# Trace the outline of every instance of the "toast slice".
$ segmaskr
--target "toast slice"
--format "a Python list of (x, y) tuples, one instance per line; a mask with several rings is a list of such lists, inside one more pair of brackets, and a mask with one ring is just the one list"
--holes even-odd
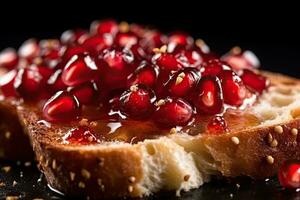
[[(297, 133), (300, 128), (300, 81), (296, 79), (275, 73), (263, 72), (270, 80), (272, 84), (268, 91), (264, 93), (254, 105), (237, 115), (237, 123), (239, 128), (226, 134), (217, 135), (203, 134), (192, 136), (179, 132), (152, 139), (147, 139), (136, 143), (116, 142), (102, 142), (101, 144), (87, 145), (66, 144), (61, 140), (71, 128), (57, 124), (50, 125), (42, 120), (43, 118), (37, 108), (26, 105), (17, 106), (17, 112), (24, 129), (28, 134), (41, 170), (45, 175), (51, 187), (70, 196), (83, 197), (88, 197), (92, 199), (123, 197), (137, 197), (146, 196), (162, 190), (176, 190), (179, 195), (181, 191), (187, 191), (200, 186), (209, 180), (212, 174), (229, 177), (248, 176), (258, 179), (273, 176), (276, 172), (281, 162), (288, 159), (300, 159), (300, 138)], [(247, 113), (254, 115), (257, 123), (251, 124), (242, 122)]]

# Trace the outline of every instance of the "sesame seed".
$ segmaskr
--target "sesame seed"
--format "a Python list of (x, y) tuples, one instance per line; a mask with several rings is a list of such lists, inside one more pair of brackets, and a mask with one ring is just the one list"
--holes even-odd
[(270, 144), (271, 147), (275, 147), (278, 146), (278, 142), (275, 138)]
[(239, 138), (234, 136), (235, 137), (231, 137), (231, 141), (235, 144), (238, 145), (240, 143)]
[(123, 21), (119, 24), (119, 31), (123, 33), (125, 33), (129, 31), (129, 24), (127, 22)]
[(240, 184), (237, 183), (236, 186), (238, 188), (240, 188)]
[(274, 129), (275, 132), (279, 134), (282, 134), (283, 133), (283, 129), (282, 126), (275, 126)]
[(269, 133), (267, 137), (268, 142), (270, 145), (273, 140), (273, 136)]
[(88, 170), (84, 169), (81, 170), (81, 174), (85, 179), (89, 179), (91, 176), (90, 172)]
[(102, 184), (102, 180), (101, 179), (97, 179), (97, 182), (100, 187)]
[(0, 187), (5, 187), (7, 185), (3, 182), (0, 182)]
[(160, 107), (161, 106), (165, 104), (166, 103), (164, 99), (160, 99), (157, 103), (156, 101), (156, 106)]
[(190, 179), (190, 175), (185, 175), (184, 177), (184, 181), (186, 181), (186, 182)]
[(31, 162), (28, 161), (24, 163), (25, 168), (26, 167), (30, 167), (31, 166)]
[(91, 142), (95, 139), (91, 136), (89, 136), (88, 139), (89, 142)]
[(5, 137), (6, 139), (10, 139), (11, 135), (11, 132), (7, 131), (5, 133)]
[(95, 121), (91, 121), (93, 122), (90, 122), (90, 126), (93, 127), (95, 127), (99, 124)]
[(130, 175), (129, 180), (130, 183), (134, 183), (136, 180), (137, 179), (133, 176), (131, 176)]
[(231, 49), (232, 54), (236, 55), (241, 53), (242, 50), (241, 49), (239, 46), (236, 46)]
[(133, 85), (130, 87), (130, 91), (135, 92), (138, 90), (138, 86), (137, 85)]
[(3, 172), (4, 171), (6, 173), (7, 173), (11, 170), (11, 166), (5, 166), (1, 168)]
[(177, 129), (175, 128), (171, 128), (170, 130), (170, 134), (176, 134), (177, 133)]
[(196, 46), (201, 48), (201, 46), (202, 48), (205, 44), (204, 40), (201, 39), (197, 39), (195, 42)]
[(131, 186), (128, 186), (128, 191), (129, 193), (133, 192), (133, 186), (129, 185)]
[(161, 54), (162, 53), (166, 53), (167, 49), (167, 45), (163, 45), (160, 49)]
[(48, 167), (49, 165), (49, 160), (46, 160), (45, 165), (45, 167)]
[(42, 155), (39, 157), (39, 161), (42, 162), (44, 161), (44, 157)]
[(176, 78), (175, 86), (176, 85), (180, 84), (183, 80), (183, 78), (179, 76)]
[(105, 190), (105, 186), (102, 184), (100, 187), (101, 191), (104, 191)]
[(160, 53), (160, 49), (158, 48), (153, 48), (152, 51), (157, 54), (158, 53)]
[(85, 188), (85, 183), (84, 183), (80, 181), (78, 184), (78, 187), (81, 188)]
[(73, 172), (70, 172), (70, 180), (73, 181), (75, 180), (75, 175), (77, 175)]
[(12, 186), (14, 187), (18, 184), (17, 183), (14, 179)]
[(97, 158), (97, 162), (100, 167), (102, 167), (104, 164), (104, 158)]
[(267, 157), (266, 155), (266, 160), (269, 164), (273, 164), (274, 162), (274, 158), (272, 156), (268, 155)]
[(297, 136), (298, 133), (298, 129), (294, 128), (291, 129), (291, 133), (293, 136)]
[(88, 120), (89, 119), (84, 118), (80, 120), (79, 123), (80, 126), (88, 126), (89, 125)]
[(52, 164), (52, 168), (55, 169), (56, 169), (57, 166), (56, 161), (57, 160), (53, 159)]

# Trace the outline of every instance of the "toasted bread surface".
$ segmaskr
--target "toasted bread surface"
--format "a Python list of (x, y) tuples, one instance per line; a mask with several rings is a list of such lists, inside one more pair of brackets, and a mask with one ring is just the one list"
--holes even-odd
[(250, 109), (260, 120), (260, 124), (253, 127), (246, 127), (242, 130), (219, 135), (202, 134), (191, 136), (180, 133), (161, 137), (157, 139), (144, 140), (136, 144), (132, 144), (120, 142), (105, 142), (95, 145), (77, 145), (65, 144), (59, 139), (65, 135), (69, 127), (63, 127), (59, 125), (50, 125), (40, 121), (43, 117), (31, 107), (22, 106), (18, 107), (17, 111), (23, 126), (29, 136), (39, 164), (51, 186), (71, 196), (88, 196), (93, 199), (102, 198), (108, 198), (128, 196), (135, 197), (146, 195), (162, 190), (169, 190), (186, 191), (198, 187), (209, 180), (210, 175), (220, 175), (233, 177), (244, 175), (256, 178), (265, 178), (275, 174), (281, 162), (288, 159), (300, 159), (299, 146), (300, 139), (297, 133), (300, 128), (300, 97), (300, 84), (299, 80), (274, 73), (264, 72), (271, 80), (272, 86)]

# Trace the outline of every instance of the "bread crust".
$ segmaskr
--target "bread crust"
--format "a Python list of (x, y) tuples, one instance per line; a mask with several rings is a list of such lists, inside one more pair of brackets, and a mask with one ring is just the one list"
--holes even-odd
[[(17, 111), (19, 119), (24, 129), (28, 134), (40, 168), (44, 173), (49, 184), (54, 188), (70, 196), (79, 197), (88, 197), (92, 199), (99, 199), (99, 197), (106, 199), (118, 197), (139, 197), (150, 193), (145, 193), (140, 184), (146, 175), (143, 169), (143, 157), (138, 144), (134, 145), (121, 143), (115, 144), (106, 144), (79, 146), (61, 143), (58, 138), (60, 138), (65, 134), (69, 127), (62, 127), (58, 125), (54, 125), (49, 129), (45, 124), (37, 122), (41, 119), (40, 114), (30, 107), (22, 106)], [(300, 139), (298, 135), (293, 130), (300, 130), (300, 119), (295, 119), (283, 124), (271, 126), (245, 128), (245, 130), (233, 133), (218, 135), (200, 135), (192, 139), (195, 145), (190, 149), (183, 145), (179, 142), (174, 140), (174, 143), (178, 144), (184, 148), (188, 153), (205, 152), (212, 161), (214, 174), (219, 172), (224, 176), (232, 177), (245, 175), (258, 179), (273, 176), (276, 172), (281, 162), (290, 159), (300, 159), (299, 143)], [(268, 72), (263, 72), (269, 77), (273, 84), (277, 84), (296, 85), (300, 84), (299, 80), (281, 75)]]

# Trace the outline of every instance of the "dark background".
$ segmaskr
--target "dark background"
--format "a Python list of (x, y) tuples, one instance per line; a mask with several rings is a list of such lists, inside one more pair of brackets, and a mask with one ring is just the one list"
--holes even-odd
[(64, 30), (72, 28), (88, 28), (91, 21), (96, 19), (111, 18), (133, 22), (152, 25), (167, 32), (178, 29), (191, 33), (194, 37), (204, 39), (212, 49), (219, 53), (224, 53), (232, 47), (238, 45), (245, 49), (253, 50), (260, 59), (264, 69), (280, 72), (298, 77), (300, 78), (300, 52), (299, 41), (300, 33), (299, 29), (300, 25), (300, 16), (297, 5), (282, 5), (282, 3), (277, 4), (273, 2), (263, 6), (262, 3), (256, 4), (252, 1), (244, 1), (222, 4), (218, 2), (210, 2), (209, 6), (206, 1), (172, 1), (168, 2), (156, 1), (145, 1), (125, 2), (113, 1), (109, 2), (96, 1), (70, 1), (66, 2), (58, 1), (43, 1), (38, 3), (30, 4), (26, 1), (26, 5), (20, 5), (20, 2), (13, 2), (9, 5), (2, 6), (0, 14), (0, 49), (10, 46), (17, 47), (25, 40), (31, 37), (44, 38), (49, 38), (58, 37)]

